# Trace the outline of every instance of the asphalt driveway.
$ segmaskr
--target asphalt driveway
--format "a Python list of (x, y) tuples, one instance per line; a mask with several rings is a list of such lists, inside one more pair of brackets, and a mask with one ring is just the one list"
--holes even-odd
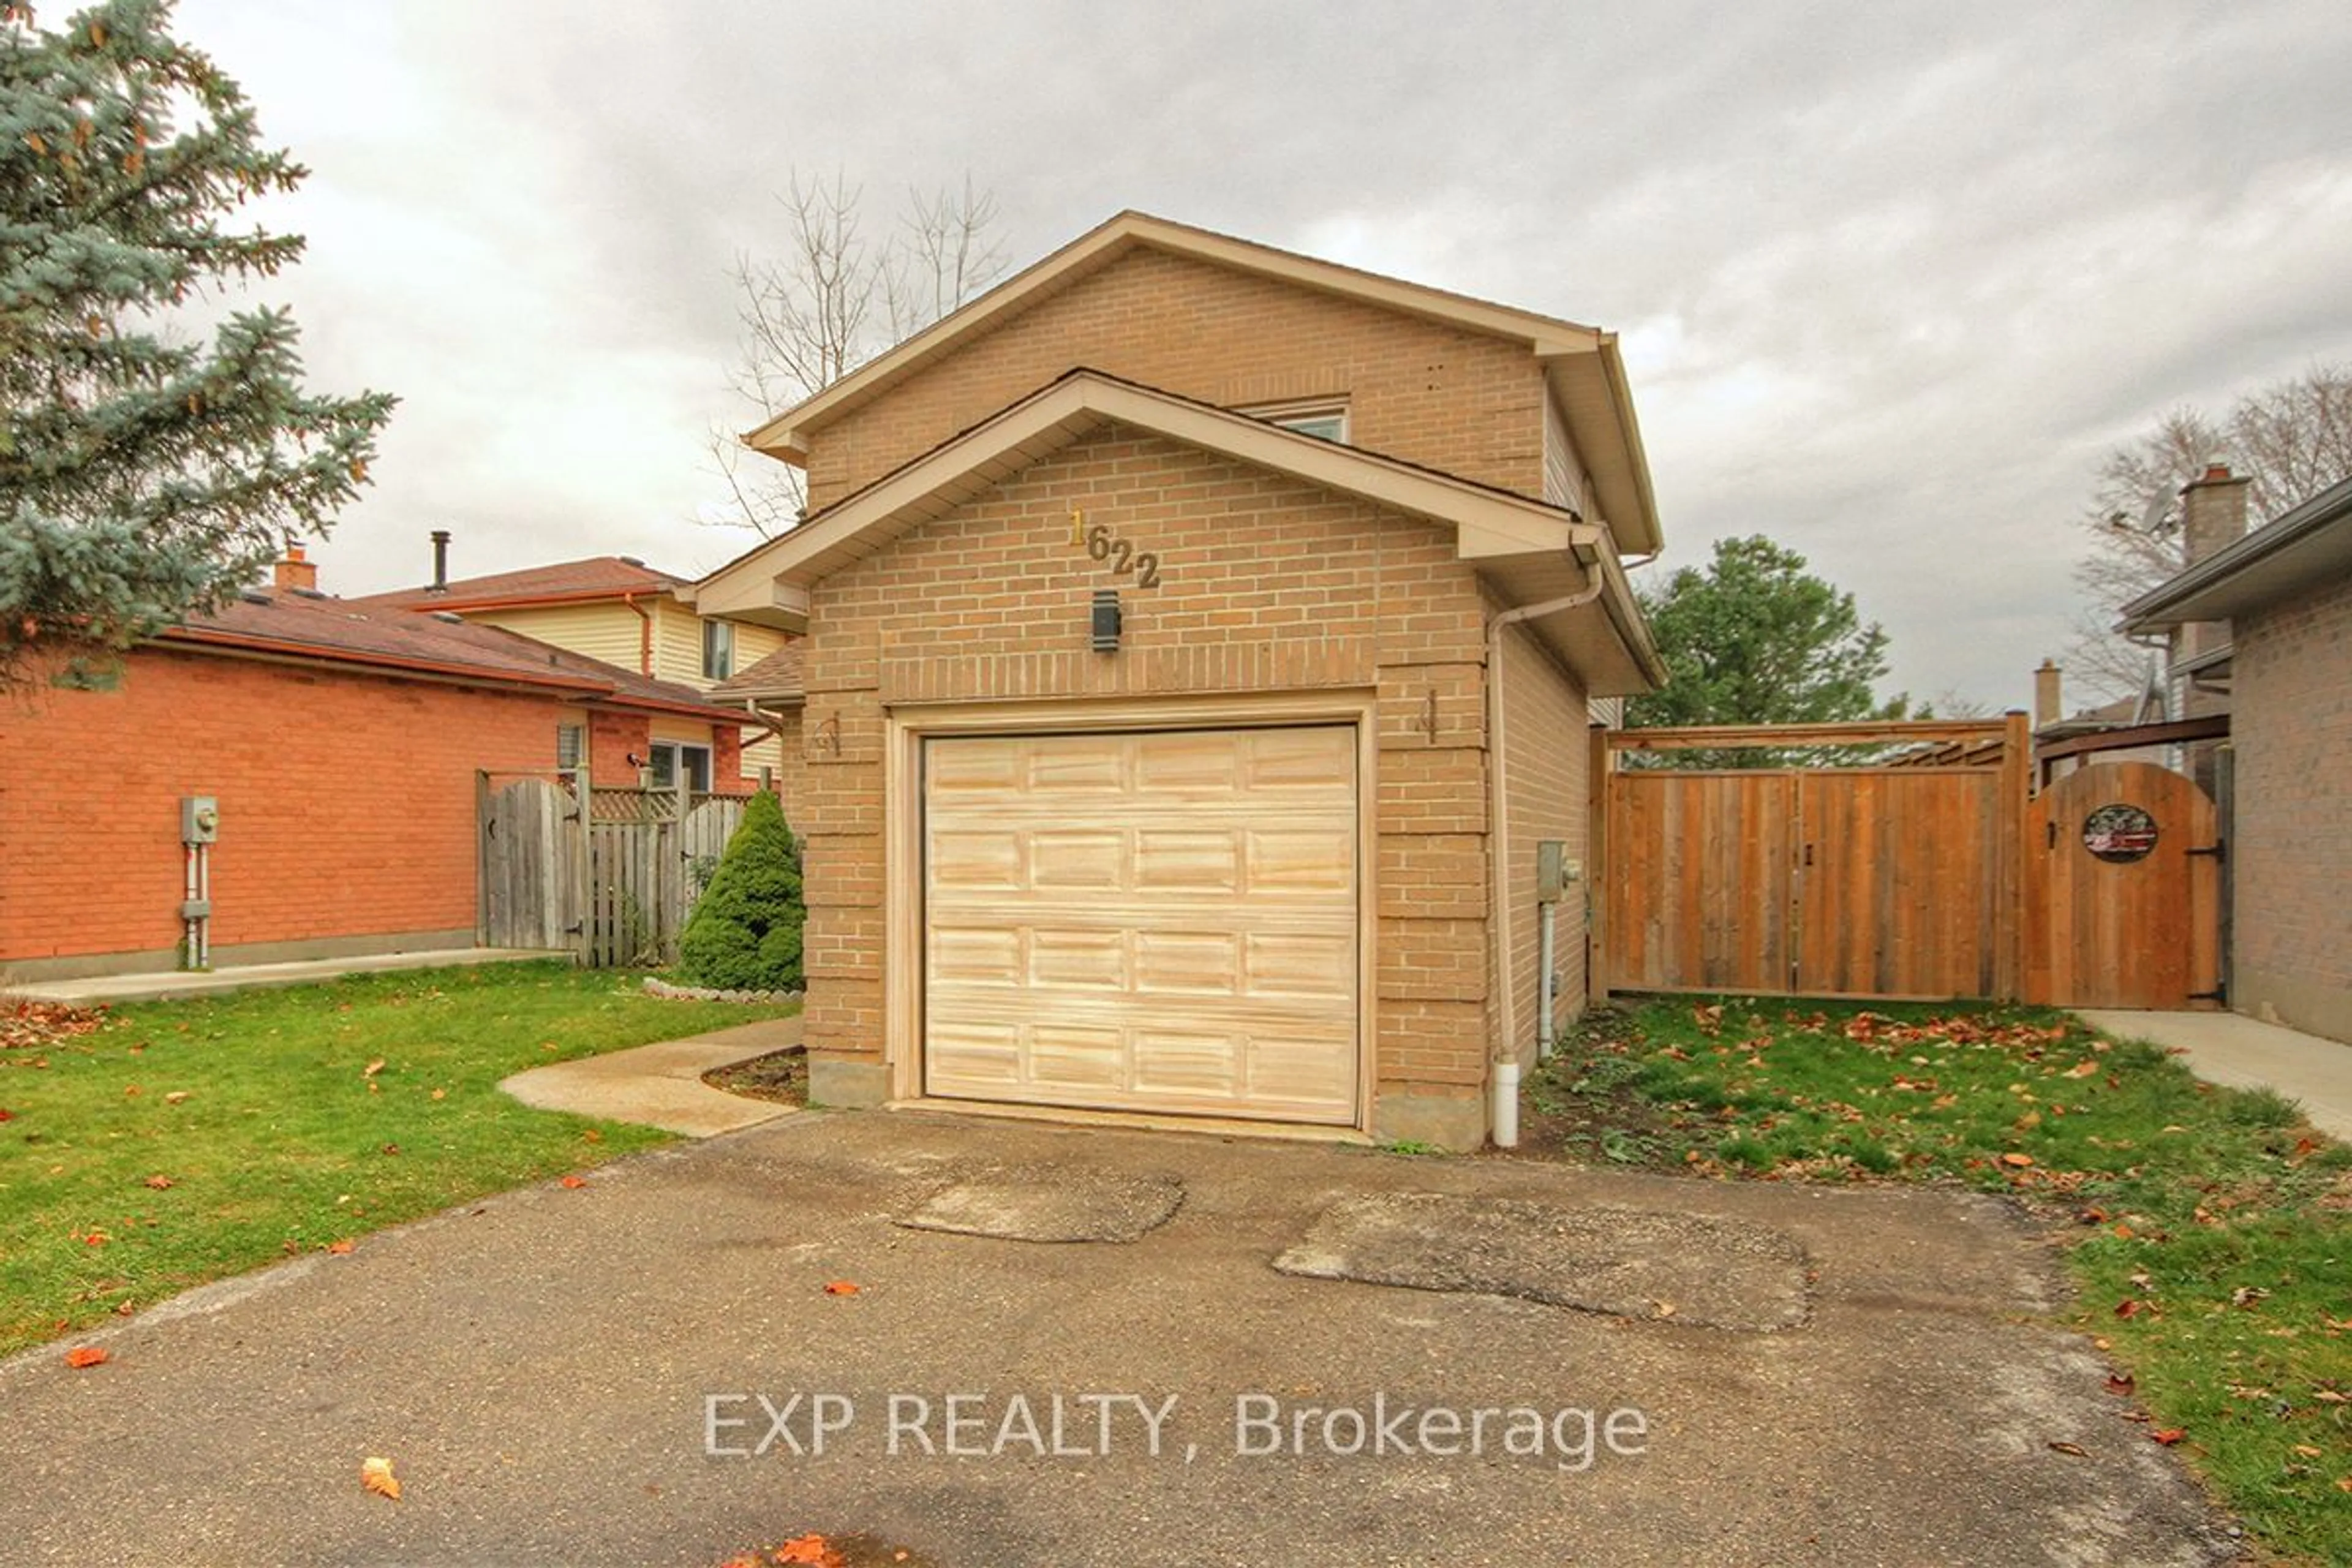
[[(1489, 1160), (1423, 1160), (1328, 1148), (899, 1114), (807, 1115), (596, 1171), (583, 1188), (537, 1187), (184, 1298), (103, 1336), (109, 1364), (69, 1372), (55, 1346), (0, 1366), (0, 1557), (11, 1562), (704, 1563), (807, 1531), (868, 1532), (956, 1568), (1159, 1563), (1554, 1564), (1564, 1563), (2159, 1565), (2228, 1561), (2236, 1543), (2171, 1458), (2126, 1420), (2086, 1342), (2041, 1324), (2057, 1287), (2046, 1246), (1996, 1200), (1958, 1194), (1702, 1184)], [(358, 1469), (368, 1455), (389, 1456), (405, 1489), (396, 1503), (363, 1492)]]

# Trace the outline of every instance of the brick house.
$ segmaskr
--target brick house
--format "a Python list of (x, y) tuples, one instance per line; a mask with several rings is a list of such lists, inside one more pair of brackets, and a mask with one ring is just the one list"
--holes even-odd
[(2125, 629), (2135, 634), (2169, 632), (2176, 653), (2193, 660), (2198, 681), (2226, 686), (2233, 757), (2231, 847), (2230, 1004), (2234, 1009), (2352, 1043), (2352, 479), (2347, 479), (2200, 561), (2125, 607)]
[(215, 796), (221, 824), (211, 855), (214, 966), (472, 946), (477, 931), (476, 770), (547, 771), (585, 755), (592, 778), (634, 781), (656, 731), (698, 737), (734, 780), (740, 713), (707, 703), (698, 693), (493, 628), (390, 611), (363, 612), (313, 590), (298, 555), (279, 564), (278, 585), (171, 628), (130, 652), (113, 690), (32, 689), (0, 700), (0, 978), (26, 981), (173, 969), (181, 958), (185, 866), (179, 814), (183, 797)]
[[(706, 691), (777, 650), (783, 634), (757, 624), (699, 616), (679, 598), (688, 580), (646, 565), (633, 556), (599, 556), (460, 579), (446, 576), (448, 534), (436, 531), (433, 579), (421, 587), (349, 598), (346, 603), (364, 610), (400, 609), (420, 614), (455, 615), (469, 622), (500, 627), (655, 679)], [(713, 755), (689, 725), (656, 722), (644, 769), (651, 787), (669, 789), (682, 777), (696, 791), (714, 787)], [(754, 779), (782, 765), (782, 752), (771, 733), (756, 728), (742, 736), (738, 767), (716, 784), (723, 793), (738, 789), (732, 778)], [(599, 771), (604, 782), (620, 784), (635, 775)]]
[[(751, 445), (806, 470), (807, 521), (700, 581), (696, 607), (805, 635), (791, 689), (762, 699), (781, 714), (798, 705), (809, 923), (806, 1027), (814, 1098), (846, 1104), (921, 1099), (1318, 1124), (1464, 1148), (1485, 1141), (1499, 1065), (1532, 1057), (1538, 998), (1538, 844), (1586, 858), (1588, 727), (1613, 697), (1652, 689), (1663, 671), (1618, 558), (1660, 546), (1649, 475), (1612, 335), (1129, 213), (1089, 233), (750, 436)], [(1582, 996), (1583, 889), (1568, 889), (1552, 975), (1561, 999)]]

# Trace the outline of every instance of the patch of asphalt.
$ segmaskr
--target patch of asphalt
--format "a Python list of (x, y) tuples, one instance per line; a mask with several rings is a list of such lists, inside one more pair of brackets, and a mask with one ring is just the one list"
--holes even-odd
[(1402, 1192), (1344, 1198), (1316, 1215), (1303, 1238), (1273, 1261), (1280, 1273), (1423, 1289), (1498, 1295), (1634, 1319), (1669, 1319), (1693, 1326), (1753, 1331), (1785, 1330), (1803, 1322), (1808, 1310), (1806, 1252), (1787, 1234), (1751, 1223), (1700, 1215), (1623, 1208), (1572, 1207), (1501, 1198)]
[[(108, 1364), (69, 1371), (57, 1348), (0, 1366), (0, 1554), (12, 1563), (706, 1564), (757, 1542), (866, 1531), (947, 1568), (1076, 1568), (1159, 1561), (1511, 1568), (1549, 1562), (2207, 1567), (2236, 1556), (2227, 1522), (2110, 1394), (2087, 1341), (2034, 1319), (2057, 1296), (2048, 1241), (2007, 1210), (1962, 1194), (1712, 1184), (1478, 1160), (1415, 1160), (1275, 1143), (903, 1115), (815, 1113), (599, 1167), (583, 1188), (535, 1187), (392, 1231), (212, 1311), (137, 1317), (105, 1333)], [(1564, 1310), (1518, 1299), (1296, 1278), (1268, 1266), (1336, 1203), (1385, 1193), (1717, 1216), (1792, 1237), (1815, 1269), (1811, 1318), (1780, 1333), (1745, 1333)], [(1182, 1179), (1177, 1215), (1130, 1246), (1053, 1247), (904, 1228), (894, 1220), (968, 1171), (1039, 1165)], [(1551, 1418), (1541, 1452), (1351, 1443), (1353, 1421), (1435, 1411), (1531, 1411)], [(1636, 1451), (1579, 1450), (1577, 1415), (1641, 1414)], [(362, 1491), (359, 1464), (387, 1456), (405, 1487), (397, 1504)], [(818, 1452), (811, 1426), (817, 1397), (849, 1417)], [(970, 1402), (960, 1446), (948, 1402)], [(1165, 1409), (1155, 1449), (1142, 1412)]]
[(1130, 1174), (1097, 1164), (1051, 1163), (1024, 1166), (991, 1166), (967, 1173), (931, 1194), (894, 1221), (903, 1227), (1039, 1243), (1097, 1243), (1132, 1244), (1175, 1215), (1185, 1194), (1181, 1179), (1162, 1174)]

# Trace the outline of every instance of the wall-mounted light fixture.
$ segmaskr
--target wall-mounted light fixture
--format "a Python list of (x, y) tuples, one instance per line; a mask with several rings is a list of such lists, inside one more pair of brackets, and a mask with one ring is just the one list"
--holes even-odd
[(1097, 653), (1115, 653), (1119, 647), (1122, 626), (1122, 617), (1119, 595), (1116, 589), (1097, 589), (1093, 592), (1091, 617), (1091, 648)]

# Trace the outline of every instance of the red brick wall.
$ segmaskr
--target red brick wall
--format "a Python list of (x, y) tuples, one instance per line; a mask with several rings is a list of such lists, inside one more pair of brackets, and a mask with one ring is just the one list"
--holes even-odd
[(2338, 582), (2239, 621), (2233, 627), (2232, 743), (2236, 752), (2234, 1006), (2261, 1015), (2266, 1008), (2291, 1026), (2352, 1042), (2352, 582)]
[(1222, 406), (1251, 405), (1344, 395), (1349, 399), (1351, 444), (1539, 498), (1544, 494), (1544, 385), (1540, 368), (1524, 344), (1448, 327), (1279, 280), (1146, 248), (1060, 289), (817, 433), (808, 467), (810, 505), (822, 508), (1078, 365)]
[(100, 693), (41, 689), (0, 702), (0, 962), (173, 949), (180, 940), (184, 868), (178, 800), (188, 794), (219, 797), (222, 836), (213, 853), (214, 946), (472, 929), (475, 920), (475, 770), (552, 767), (563, 704), (546, 699), (150, 648), (134, 652), (120, 689)]

